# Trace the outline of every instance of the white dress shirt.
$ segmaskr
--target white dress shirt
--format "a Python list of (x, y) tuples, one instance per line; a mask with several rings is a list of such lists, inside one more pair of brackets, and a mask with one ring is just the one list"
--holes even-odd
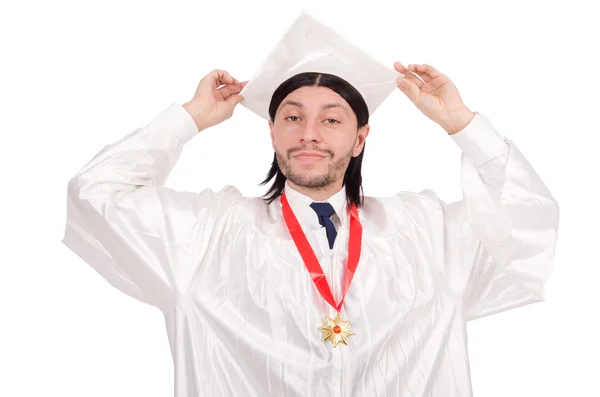
[[(361, 258), (341, 311), (342, 319), (349, 320), (354, 334), (336, 348), (321, 339), (324, 316), (334, 317), (335, 311), (319, 294), (283, 221), (279, 198), (268, 205), (259, 197), (244, 197), (236, 187), (228, 186), (219, 191), (183, 192), (163, 187), (185, 144), (198, 133), (192, 118), (179, 104), (172, 104), (152, 121), (99, 152), (68, 183), (67, 224), (62, 242), (120, 291), (160, 309), (164, 315), (175, 368), (175, 397), (221, 396), (352, 397), (366, 396), (472, 397), (467, 346), (466, 323), (470, 320), (543, 300), (544, 285), (553, 264), (558, 224), (559, 206), (535, 171), (512, 141), (497, 133), (487, 118), (478, 112), (466, 128), (450, 137), (462, 150), (461, 168), (462, 200), (446, 204), (430, 189), (419, 192), (402, 191), (388, 198), (367, 197), (359, 211), (363, 234)], [(286, 195), (324, 270), (337, 304), (340, 300), (344, 266), (348, 251), (348, 222), (344, 188), (329, 199), (337, 214), (333, 217), (338, 233), (332, 250), (308, 198), (286, 185)]]
[[(324, 273), (333, 295), (335, 303), (338, 304), (342, 297), (342, 290), (346, 264), (340, 261), (336, 261), (332, 260), (334, 251), (337, 247), (341, 223), (341, 216), (347, 216), (345, 186), (327, 200), (321, 201), (314, 200), (307, 196), (293, 189), (286, 180), (285, 192), (291, 208), (308, 240), (315, 254)], [(326, 232), (326, 228), (320, 225), (317, 213), (309, 206), (314, 202), (327, 202), (333, 205), (335, 214), (330, 218), (338, 232), (333, 248), (330, 248)], [(348, 239), (347, 233), (343, 238)]]

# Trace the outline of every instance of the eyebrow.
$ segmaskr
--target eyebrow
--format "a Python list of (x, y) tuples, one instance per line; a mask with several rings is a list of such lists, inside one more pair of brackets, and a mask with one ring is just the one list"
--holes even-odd
[[(323, 105), (320, 110), (324, 110), (335, 107), (339, 107), (345, 111), (347, 115), (348, 114), (348, 110), (339, 103), (330, 103)], [(303, 104), (292, 100), (285, 100), (281, 105), (282, 109), (284, 105), (290, 105), (298, 107), (302, 109), (304, 109), (304, 108)]]

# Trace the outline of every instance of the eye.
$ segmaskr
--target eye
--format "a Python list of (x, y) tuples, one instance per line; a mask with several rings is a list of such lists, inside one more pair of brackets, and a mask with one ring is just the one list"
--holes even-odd
[[(290, 116), (286, 117), (286, 119), (290, 119), (292, 118), (299, 119), (299, 117), (297, 116)], [(297, 121), (295, 120), (290, 120), (293, 121)]]
[(329, 121), (333, 121), (329, 124), (335, 124), (340, 122), (335, 119), (331, 118), (330, 118), (325, 120)]

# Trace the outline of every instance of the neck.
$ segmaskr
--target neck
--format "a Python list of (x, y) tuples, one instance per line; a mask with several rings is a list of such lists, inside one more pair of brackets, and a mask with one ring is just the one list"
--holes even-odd
[(340, 180), (328, 185), (321, 187), (311, 187), (299, 186), (288, 180), (289, 185), (295, 190), (307, 196), (316, 201), (325, 201), (337, 193), (343, 186), (343, 182), (341, 178)]

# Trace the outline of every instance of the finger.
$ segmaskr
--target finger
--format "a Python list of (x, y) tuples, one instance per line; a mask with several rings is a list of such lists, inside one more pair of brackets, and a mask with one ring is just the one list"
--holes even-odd
[(427, 64), (422, 64), (418, 65), (409, 65), (409, 70), (413, 71), (419, 75), (426, 83), (430, 80), (443, 75), (442, 73), (441, 73), (431, 66)]
[(409, 70), (408, 70), (405, 76), (408, 80), (412, 81), (416, 86), (420, 88), (424, 83), (419, 77), (418, 75)]
[(227, 98), (226, 102), (230, 104), (231, 107), (234, 107), (244, 99), (241, 95), (236, 95), (238, 94), (234, 95), (233, 95), (228, 98)]
[(230, 75), (226, 72), (225, 72), (230, 79), (226, 81), (231, 81), (231, 83), (226, 83), (235, 86), (241, 86), (242, 89), (248, 81), (247, 81), (243, 84), (239, 82), (239, 80)]
[(405, 74), (408, 72), (407, 68), (402, 65), (399, 61), (396, 61), (394, 64), (394, 66), (395, 70), (403, 74)]
[(420, 89), (414, 82), (407, 78), (397, 77), (398, 88), (414, 103), (416, 101), (420, 93)]
[(236, 94), (240, 92), (242, 88), (240, 84), (235, 84), (233, 85), (226, 85), (217, 89), (219, 90), (224, 100), (225, 99), (234, 94)]
[(219, 80), (222, 85), (230, 84), (234, 84), (235, 80), (227, 71), (224, 71), (224, 72), (221, 79)]
[(424, 82), (428, 82), (432, 78), (423, 72), (418, 70), (417, 66), (419, 66), (420, 65), (413, 64), (409, 64), (408, 67), (409, 70), (413, 73), (417, 74)]
[(235, 83), (233, 78), (227, 71), (219, 69), (215, 69), (209, 75), (212, 80), (212, 84), (214, 88), (218, 88), (221, 85), (227, 84), (231, 84)]
[(424, 83), (424, 82), (420, 80), (417, 76), (401, 64), (400, 62), (396, 61), (394, 64), (394, 69), (403, 74), (407, 78), (414, 82), (418, 87), (421, 87)]

